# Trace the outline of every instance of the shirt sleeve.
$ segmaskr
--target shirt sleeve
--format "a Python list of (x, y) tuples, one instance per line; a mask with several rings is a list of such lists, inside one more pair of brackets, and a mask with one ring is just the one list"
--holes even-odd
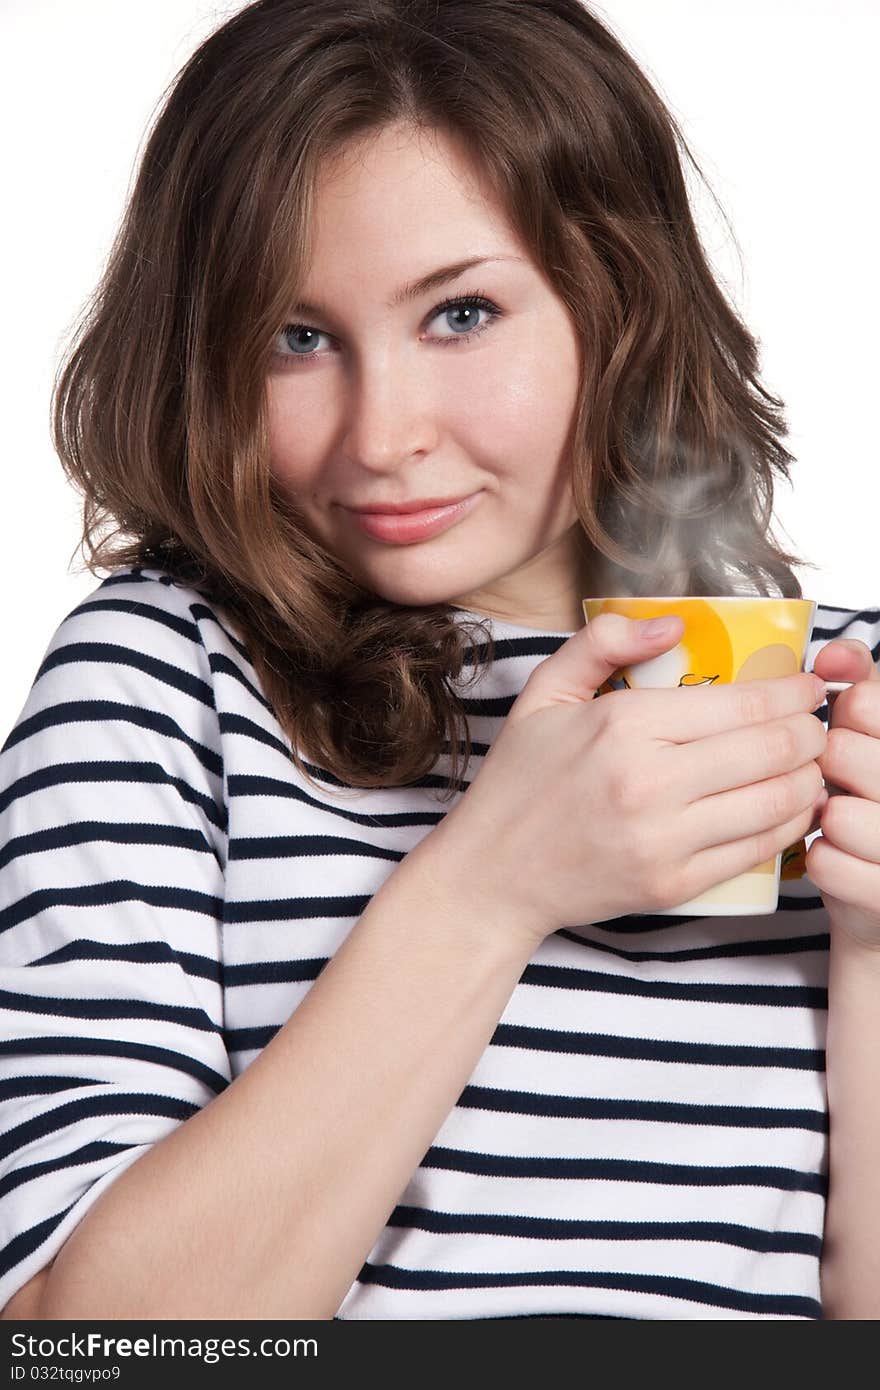
[(232, 1076), (224, 1042), (221, 955), (226, 826), (221, 744), (209, 656), (190, 610), (192, 591), (126, 570), (104, 582), (62, 621), (48, 647), (23, 709), (0, 754), (0, 1307), (53, 1258), (90, 1206), (131, 1163), (225, 1088)]

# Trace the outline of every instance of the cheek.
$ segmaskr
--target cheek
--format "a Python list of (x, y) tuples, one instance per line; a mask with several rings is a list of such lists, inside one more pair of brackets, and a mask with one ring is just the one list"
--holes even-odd
[(309, 413), (308, 404), (300, 398), (294, 407), (293, 393), (287, 393), (270, 383), (268, 398), (268, 428), (270, 463), (270, 471), (280, 482), (307, 486), (313, 477), (325, 446), (322, 436), (322, 423), (326, 429), (327, 419), (326, 411), (315, 414)]
[(516, 423), (520, 432), (541, 435), (552, 447), (567, 433), (576, 403), (579, 381), (578, 356), (575, 338), (567, 325), (551, 322), (545, 331), (518, 335), (516, 352), (504, 354), (504, 360), (493, 364), (493, 381), (487, 384), (507, 417)]
[(488, 454), (506, 472), (527, 470), (535, 483), (541, 474), (549, 482), (565, 455), (577, 401), (579, 381), (576, 351), (570, 336), (547, 334), (545, 343), (529, 343), (525, 350), (486, 357), (486, 371), (474, 371), (471, 383), (464, 383), (455, 405), (458, 419), (472, 439), (484, 441)]

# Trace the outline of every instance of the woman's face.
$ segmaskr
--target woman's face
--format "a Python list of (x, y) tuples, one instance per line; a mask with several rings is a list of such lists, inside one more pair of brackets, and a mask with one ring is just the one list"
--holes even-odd
[[(308, 528), (359, 582), (389, 601), (408, 606), (448, 603), (539, 628), (570, 630), (583, 626), (582, 538), (568, 480), (567, 444), (578, 388), (579, 344), (568, 309), (516, 239), (457, 147), (445, 138), (396, 126), (362, 141), (323, 174), (315, 208), (315, 247), (307, 283), (276, 341), (268, 388), (272, 473), (301, 509)], [(471, 497), (446, 528), (426, 534), (367, 534), (351, 509)], [(395, 303), (403, 286), (451, 264), (479, 257), (483, 263)], [(438, 311), (436, 306), (448, 296), (466, 302)], [(475, 294), (486, 298), (498, 313), (470, 301)]]

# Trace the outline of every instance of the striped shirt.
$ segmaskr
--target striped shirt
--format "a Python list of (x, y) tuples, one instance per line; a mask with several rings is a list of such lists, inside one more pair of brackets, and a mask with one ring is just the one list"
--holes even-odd
[[(116, 570), (58, 625), (0, 762), (0, 1307), (56, 1254), (88, 1209), (128, 1166), (237, 1078), (291, 1015), (390, 872), (456, 803), (437, 800), (451, 764), (446, 750), (430, 775), (405, 787), (359, 790), (318, 769), (318, 790), (300, 775), (228, 614), (157, 568)], [(829, 921), (819, 893), (803, 874), (803, 845), (787, 861), (776, 913), (738, 917), (629, 916), (553, 933), (534, 951), (468, 1083), (420, 1162), (337, 1312), (340, 1319), (466, 1319), (558, 1315), (639, 1318), (817, 1318), (828, 1142), (824, 1049)], [(463, 697), (474, 745), (472, 780), (530, 672), (569, 637), (492, 620), (497, 657)], [(805, 665), (835, 635), (857, 637), (878, 653), (880, 612), (818, 607)]]

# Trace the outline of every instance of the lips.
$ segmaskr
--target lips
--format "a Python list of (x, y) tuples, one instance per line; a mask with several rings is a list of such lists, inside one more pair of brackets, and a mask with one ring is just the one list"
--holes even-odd
[(457, 502), (430, 506), (418, 503), (419, 510), (400, 512), (351, 511), (350, 514), (359, 528), (371, 538), (393, 544), (404, 544), (426, 540), (447, 530), (470, 512), (484, 494), (481, 490)]
[(392, 503), (379, 503), (361, 507), (353, 507), (349, 509), (360, 514), (377, 515), (389, 515), (410, 514), (423, 511), (440, 509), (456, 505), (470, 496), (466, 494), (450, 498), (428, 498), (396, 504)]

